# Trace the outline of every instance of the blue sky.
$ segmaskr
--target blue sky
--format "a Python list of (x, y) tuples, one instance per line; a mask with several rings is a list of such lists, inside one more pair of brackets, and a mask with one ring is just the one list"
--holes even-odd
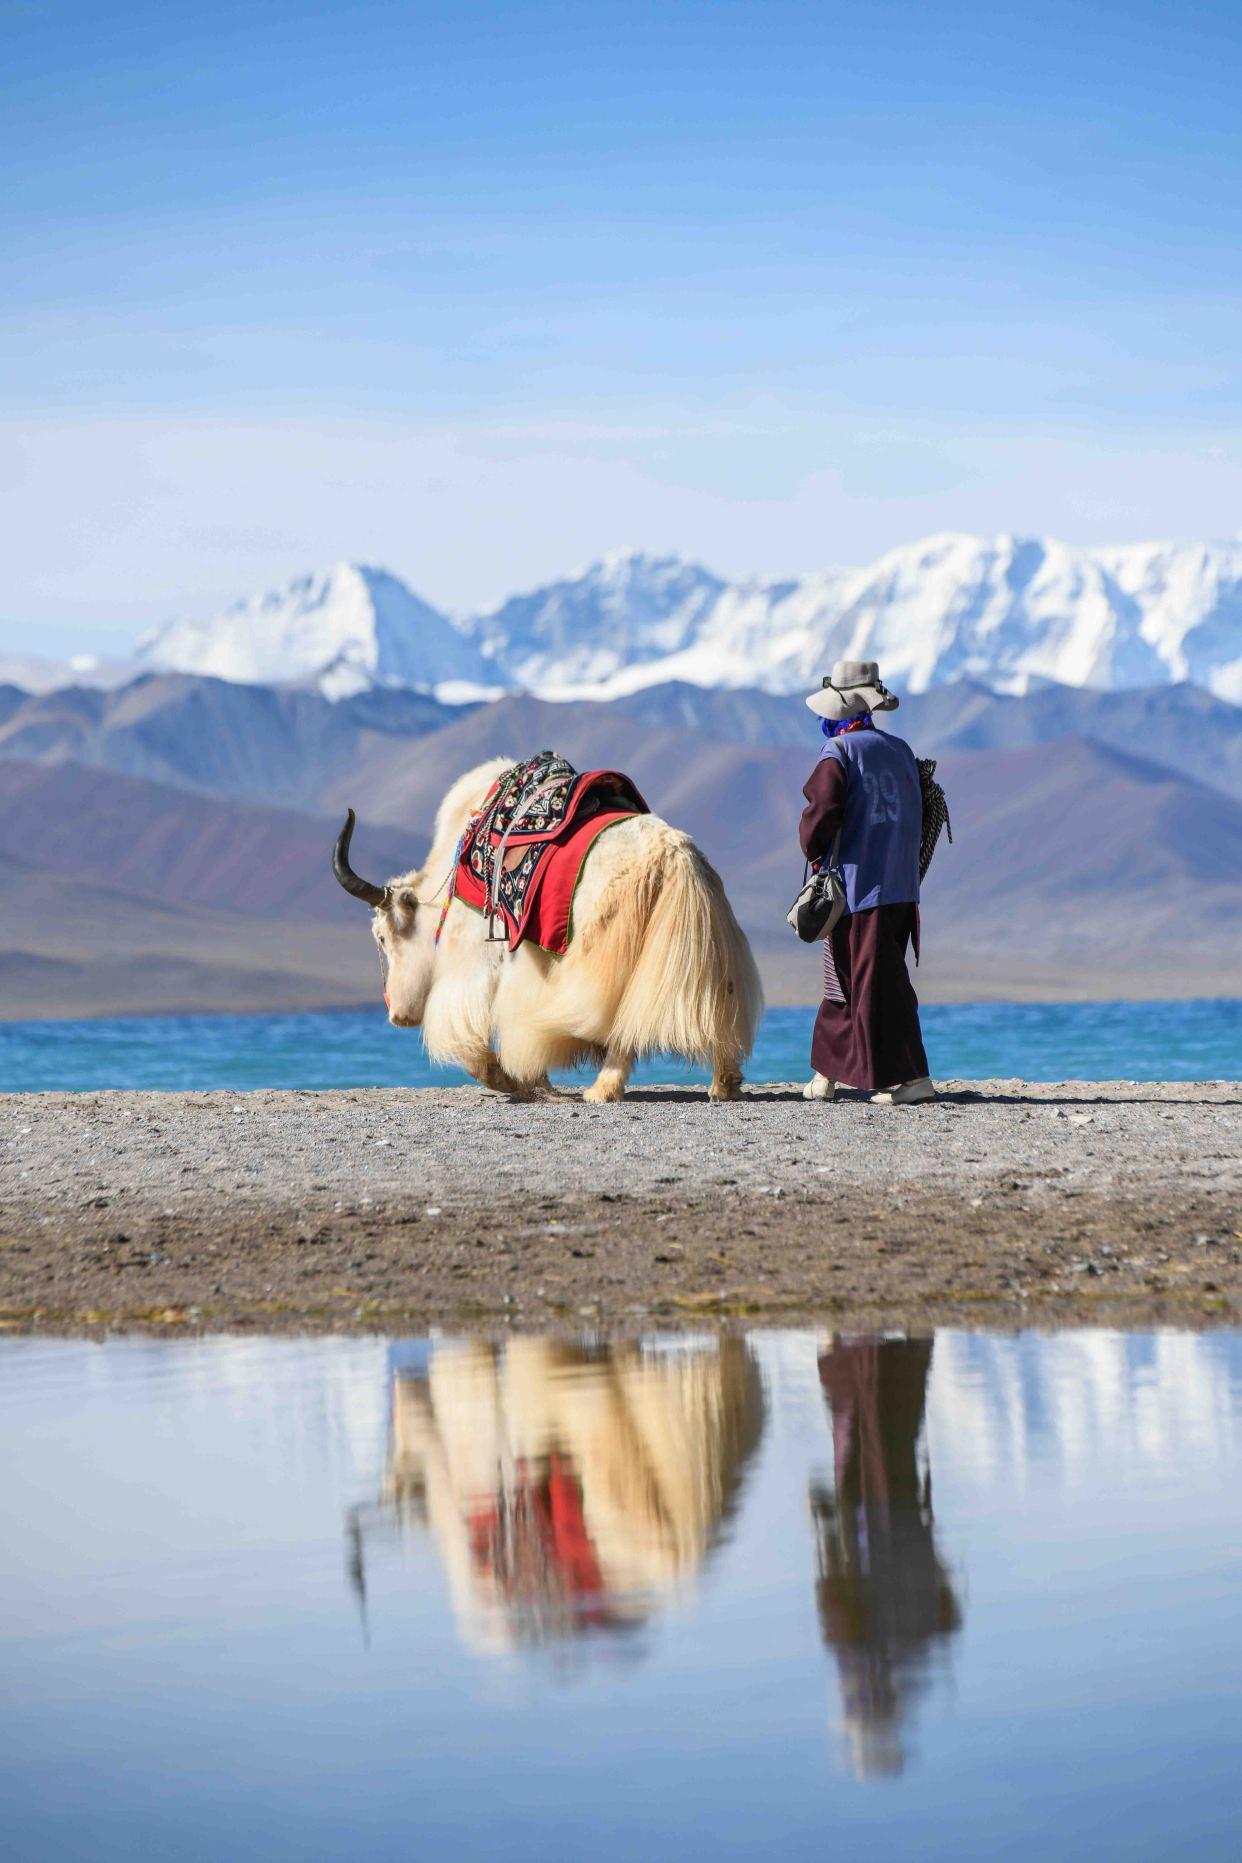
[(1242, 13), (1213, 5), (1065, 5), (597, 4), (123, 5), (0, 0), (0, 331), (1, 650), (115, 649), (167, 614), (194, 613), (344, 554), (388, 564), (433, 601), (460, 609), (564, 571), (618, 544), (681, 550), (728, 572), (789, 572), (862, 559), (930, 529), (1049, 531), (1083, 543), (1162, 535), (1234, 535), (1242, 526), (1242, 112)]

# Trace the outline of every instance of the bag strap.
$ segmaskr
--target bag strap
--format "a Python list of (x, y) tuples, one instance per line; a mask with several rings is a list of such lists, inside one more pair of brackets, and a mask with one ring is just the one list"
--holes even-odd
[[(844, 824), (842, 823), (836, 833), (827, 859), (816, 868), (817, 873), (826, 869), (832, 871), (839, 868), (839, 856)], [(804, 865), (804, 872), (803, 885), (805, 886), (810, 873), (811, 863), (808, 857)]]

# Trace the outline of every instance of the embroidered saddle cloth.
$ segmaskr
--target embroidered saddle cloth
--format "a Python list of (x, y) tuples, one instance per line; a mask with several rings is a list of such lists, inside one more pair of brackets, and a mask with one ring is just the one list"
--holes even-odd
[(628, 776), (607, 769), (578, 773), (566, 760), (547, 750), (501, 774), (467, 827), (457, 851), (451, 895), (491, 917), (493, 936), (505, 939), (513, 951), (527, 938), (550, 953), (563, 954), (570, 939), (572, 903), (583, 861), (598, 835), (622, 818), (650, 811)]

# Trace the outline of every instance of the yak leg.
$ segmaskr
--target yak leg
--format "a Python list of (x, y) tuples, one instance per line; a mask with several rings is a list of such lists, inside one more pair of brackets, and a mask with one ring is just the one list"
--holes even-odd
[(741, 1097), (742, 1077), (740, 1058), (736, 1050), (716, 1051), (713, 1057), (713, 1076), (708, 1092), (709, 1099), (716, 1102), (737, 1100)]
[(468, 1071), (488, 1089), (521, 1101), (545, 1101), (562, 1097), (546, 1076), (527, 1082), (518, 1081), (507, 1072), (489, 1048), (462, 1062)]
[(594, 1082), (582, 1095), (586, 1103), (605, 1103), (616, 1102), (622, 1099), (634, 1059), (633, 1054), (626, 1050), (610, 1045), (605, 1054), (602, 1066)]
[(461, 1064), (486, 1088), (522, 1101), (544, 1101), (562, 1097), (546, 1075), (532, 1081), (519, 1081), (508, 1073), (489, 1047), (461, 1060)]
[(550, 1081), (545, 1073), (536, 1080), (523, 1082), (511, 1081), (509, 1090), (514, 1098), (523, 1101), (538, 1102), (555, 1100), (565, 1097)]
[(485, 1087), (495, 1092), (511, 1094), (521, 1091), (517, 1082), (504, 1070), (493, 1051), (486, 1046), (457, 1057), (463, 1068)]

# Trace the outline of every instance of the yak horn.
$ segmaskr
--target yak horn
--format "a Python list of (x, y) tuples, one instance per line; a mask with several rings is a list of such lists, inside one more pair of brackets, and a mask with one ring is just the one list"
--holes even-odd
[(354, 810), (349, 808), (346, 821), (335, 844), (333, 856), (333, 872), (339, 884), (350, 894), (362, 900), (373, 908), (379, 908), (387, 902), (388, 890), (366, 881), (354, 872), (349, 863), (349, 850), (356, 819)]

